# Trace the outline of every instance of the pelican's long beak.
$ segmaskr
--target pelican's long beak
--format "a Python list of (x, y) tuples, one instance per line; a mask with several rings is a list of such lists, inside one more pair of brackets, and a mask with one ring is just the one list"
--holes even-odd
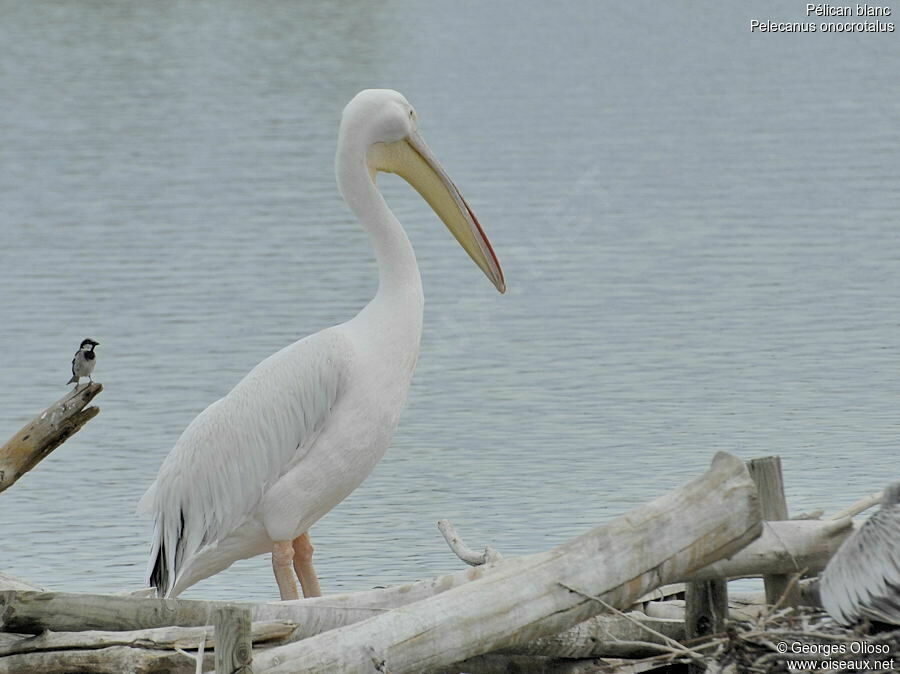
[(428, 203), (464, 249), (500, 292), (504, 293), (506, 288), (502, 270), (489, 241), (476, 217), (455, 185), (441, 166), (418, 132), (414, 131), (404, 139), (390, 143), (376, 143), (370, 147), (368, 159), (370, 166), (377, 170), (394, 173), (405, 179)]

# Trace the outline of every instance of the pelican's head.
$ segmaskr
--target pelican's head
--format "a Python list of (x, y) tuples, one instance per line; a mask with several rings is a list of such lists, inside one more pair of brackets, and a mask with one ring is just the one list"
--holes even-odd
[(405, 179), (425, 199), (468, 254), (501, 293), (505, 292), (505, 281), (498, 260), (480, 224), (458, 189), (441, 166), (419, 133), (416, 112), (404, 96), (394, 90), (370, 89), (358, 93), (344, 109), (340, 132), (343, 139), (350, 135), (363, 142), (366, 148), (366, 160), (372, 176), (378, 171), (394, 173)]

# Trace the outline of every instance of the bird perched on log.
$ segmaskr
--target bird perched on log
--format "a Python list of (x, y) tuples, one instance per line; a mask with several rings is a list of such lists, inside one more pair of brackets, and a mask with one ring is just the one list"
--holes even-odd
[(92, 339), (88, 338), (82, 341), (78, 350), (72, 360), (72, 376), (66, 384), (76, 383), (76, 389), (81, 377), (88, 377), (90, 382), (93, 383), (91, 376), (96, 363), (96, 356), (94, 349), (99, 343)]
[(857, 531), (847, 538), (828, 563), (820, 578), (820, 594), (824, 608), (836, 621), (848, 625), (866, 619), (900, 626), (900, 481), (885, 488), (880, 509)]

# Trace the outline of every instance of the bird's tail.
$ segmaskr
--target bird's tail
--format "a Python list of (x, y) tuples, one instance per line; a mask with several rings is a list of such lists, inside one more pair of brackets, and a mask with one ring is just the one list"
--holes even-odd
[(72, 383), (76, 383), (78, 382), (78, 378), (77, 377), (73, 375), (67, 383), (67, 385)]
[(156, 589), (157, 596), (161, 598), (165, 597), (169, 589), (169, 575), (165, 557), (165, 548), (159, 539), (157, 539), (151, 551), (150, 560), (148, 566), (148, 586)]
[(177, 530), (177, 537), (173, 540), (168, 540), (166, 525), (162, 516), (158, 516), (154, 529), (153, 540), (147, 570), (147, 581), (149, 587), (156, 587), (157, 597), (164, 598), (170, 596), (182, 565), (182, 557), (184, 550), (184, 541), (182, 534), (184, 527), (184, 516), (183, 511), (179, 511), (179, 520)]

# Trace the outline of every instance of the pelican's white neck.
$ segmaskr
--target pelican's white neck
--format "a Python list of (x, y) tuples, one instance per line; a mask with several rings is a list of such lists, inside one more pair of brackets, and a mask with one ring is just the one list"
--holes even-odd
[(405, 231), (388, 206), (375, 184), (366, 161), (366, 147), (361, 143), (355, 143), (342, 134), (339, 139), (336, 160), (336, 175), (339, 188), (345, 200), (369, 235), (377, 259), (379, 274), (378, 298), (389, 298), (418, 304), (418, 313), (421, 314), (423, 301), (421, 280), (413, 248)]

